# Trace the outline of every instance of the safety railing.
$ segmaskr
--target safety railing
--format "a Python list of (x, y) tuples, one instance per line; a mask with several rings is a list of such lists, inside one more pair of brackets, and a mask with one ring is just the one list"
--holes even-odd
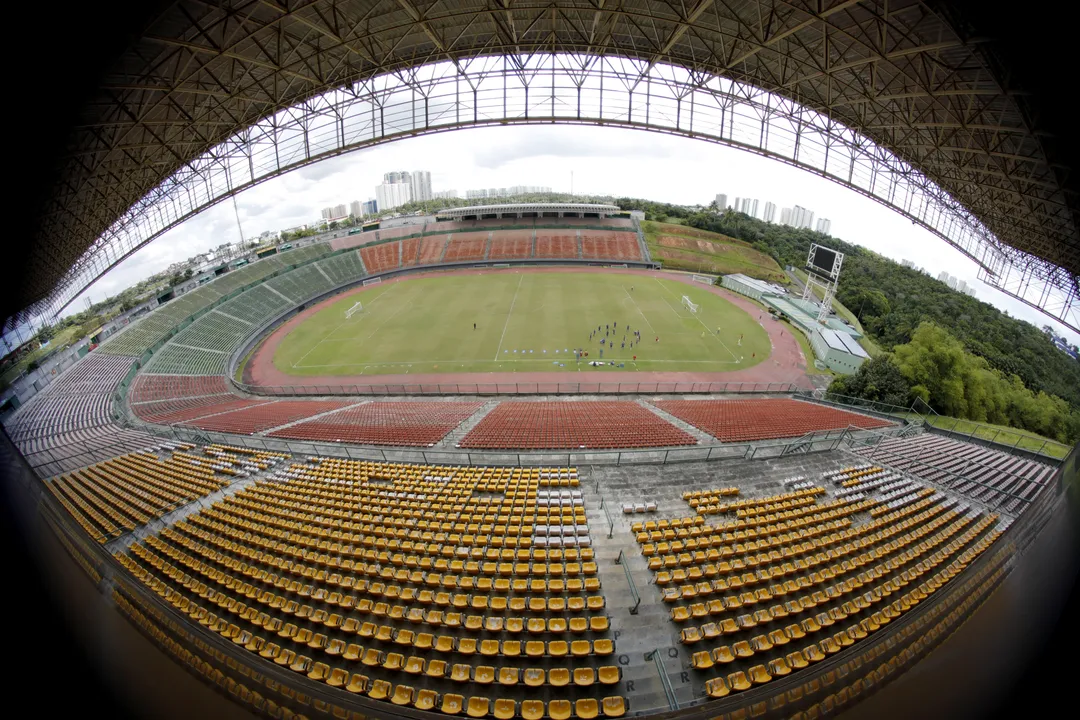
[(641, 602), (641, 597), (638, 591), (634, 580), (626, 561), (625, 552), (620, 550), (619, 554), (616, 559), (615, 564), (619, 565), (623, 568), (634, 604), (628, 609), (632, 615), (636, 615)]
[(659, 676), (664, 693), (669, 706), (670, 710), (679, 710), (679, 703), (662, 660), (661, 648), (657, 648), (645, 654), (645, 661), (652, 661)]
[[(792, 383), (775, 382), (626, 382), (614, 381), (572, 382), (409, 383), (384, 383), (329, 385), (325, 384), (268, 386), (234, 382), (237, 388), (249, 394), (272, 396), (365, 396), (468, 395), (508, 396), (515, 395), (567, 395), (590, 394), (596, 395), (675, 394), (788, 394), (797, 390), (798, 386)], [(596, 372), (620, 372), (600, 370)]]

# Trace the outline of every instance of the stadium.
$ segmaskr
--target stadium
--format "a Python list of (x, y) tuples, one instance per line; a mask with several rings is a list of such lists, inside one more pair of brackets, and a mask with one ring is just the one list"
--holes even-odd
[[(1070, 573), (1069, 493), (1075, 493), (1078, 449), (1003, 441), (936, 425), (928, 412), (829, 393), (812, 381), (808, 342), (819, 357), (868, 358), (838, 321), (805, 332), (829, 312), (843, 253), (813, 245), (809, 278), (821, 277), (824, 299), (776, 298), (767, 282), (671, 269), (655, 256), (641, 218), (622, 206), (596, 203), (514, 203), (454, 207), (397, 227), (379, 225), (260, 248), (204, 280), (172, 289), (93, 346), (2, 419), (11, 511), (47, 563), (84, 640), (112, 655), (103, 672), (134, 695), (139, 714), (430, 719), (799, 718), (913, 712), (912, 694), (970, 706), (987, 715), (978, 684), (1010, 680), (982, 659), (991, 635), (1000, 648), (1020, 648), (1036, 628), (1024, 605), (1062, 592)], [(873, 197), (971, 256), (985, 257), (997, 285), (1025, 302), (1074, 323), (1078, 247), (1075, 224), (1044, 208), (1071, 194), (1049, 181), (997, 188), (984, 168), (926, 158), (916, 168), (930, 184), (902, 191), (910, 168), (893, 168), (888, 192), (855, 177), (855, 159), (844, 181), (828, 159), (790, 161)], [(10, 317), (59, 311), (107, 270), (170, 227), (263, 179), (251, 146), (246, 180), (207, 181), (217, 171), (207, 164), (184, 192), (169, 194), (192, 166), (132, 162), (154, 182), (118, 182), (122, 159), (80, 184), (67, 181), (27, 252), (28, 273)], [(410, 52), (433, 46), (439, 59), (455, 58), (442, 37), (460, 18), (404, 2), (385, 7), (387, 27), (408, 27), (395, 61), (425, 68)], [(638, 10), (672, 30), (655, 57), (684, 68), (711, 21), (723, 22), (710, 3)], [(911, 24), (920, 44), (901, 53), (992, 64), (965, 44), (939, 41), (960, 31), (945, 10)], [(194, 3), (178, 3), (134, 42), (194, 45)], [(830, 13), (808, 14), (776, 40), (835, 29), (881, 3), (840, 3)], [(149, 131), (142, 139), (194, 164), (206, 147)], [(316, 6), (357, 13), (365, 3), (312, 3), (281, 26), (293, 32), (323, 17)], [(269, 117), (267, 109), (212, 121), (238, 133)], [(558, 52), (575, 50), (574, 23), (550, 21)], [(508, 61), (464, 29), (461, 53)], [(770, 86), (767, 58), (740, 60), (753, 83)], [(1007, 197), (1025, 222), (1006, 223), (984, 197)], [(635, 37), (609, 32), (613, 53), (633, 58)], [(981, 119), (1019, 113), (1005, 92)], [(379, 142), (435, 131), (432, 127), (387, 128)], [(335, 89), (360, 77), (331, 76), (302, 93)], [(280, 161), (267, 177), (321, 158)], [(124, 73), (148, 81), (132, 50)], [(518, 42), (543, 46), (519, 18)], [(106, 196), (84, 223), (66, 220)], [(873, 139), (911, 158), (897, 137)], [(1054, 582), (1031, 569), (1060, 563)], [(1028, 295), (1033, 272), (1044, 285), (1041, 298)], [(49, 669), (66, 674), (51, 642)], [(273, 107), (301, 107), (288, 92)]]

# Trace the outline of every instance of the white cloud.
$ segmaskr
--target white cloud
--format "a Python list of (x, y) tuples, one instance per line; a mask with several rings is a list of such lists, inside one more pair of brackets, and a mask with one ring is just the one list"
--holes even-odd
[[(1080, 336), (1052, 319), (978, 281), (975, 263), (937, 237), (872, 200), (805, 171), (746, 151), (692, 139), (627, 129), (586, 126), (508, 126), (445, 132), (379, 145), (308, 166), (253, 187), (236, 198), (245, 238), (316, 219), (323, 207), (371, 198), (383, 174), (392, 170), (431, 170), (434, 190), (459, 190), (520, 184), (551, 186), (555, 191), (574, 192), (630, 196), (680, 204), (708, 204), (718, 193), (772, 202), (781, 208), (799, 204), (832, 221), (832, 235), (898, 260), (907, 259), (936, 273), (943, 269), (977, 287), (978, 298), (1041, 327), (1047, 323), (1080, 345)], [(88, 291), (96, 302), (179, 260), (239, 237), (232, 201), (225, 201), (169, 232), (109, 273)], [(68, 308), (75, 312), (86, 303), (80, 298)]]

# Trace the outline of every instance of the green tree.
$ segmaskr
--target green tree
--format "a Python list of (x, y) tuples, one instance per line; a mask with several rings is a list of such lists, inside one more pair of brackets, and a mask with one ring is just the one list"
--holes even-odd
[(46, 343), (55, 337), (56, 331), (55, 327), (48, 325), (44, 325), (39, 331), (35, 337), (38, 342), (43, 344)]
[(838, 378), (829, 386), (829, 392), (904, 407), (909, 405), (910, 386), (900, 369), (889, 354), (882, 354), (863, 363), (855, 374)]

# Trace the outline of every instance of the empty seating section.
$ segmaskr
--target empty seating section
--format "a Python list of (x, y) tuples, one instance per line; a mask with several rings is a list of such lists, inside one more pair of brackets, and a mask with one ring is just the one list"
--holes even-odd
[(160, 401), (131, 405), (132, 412), (142, 421), (159, 424), (173, 424), (223, 412), (256, 406), (270, 402), (270, 400), (254, 400), (244, 399), (227, 393), (218, 395)]
[(607, 227), (622, 228), (633, 228), (633, 221), (629, 218), (603, 218), (605, 219), (597, 220), (591, 224)]
[(401, 252), (402, 262), (402, 267), (408, 267), (418, 265), (418, 256), (421, 242), (420, 238), (410, 238), (401, 241), (402, 248)]
[(123, 534), (197, 498), (203, 497), (229, 484), (235, 476), (267, 468), (287, 456), (283, 454), (231, 449), (220, 446), (208, 446), (196, 453), (194, 445), (170, 442), (149, 450), (120, 456), (58, 477), (46, 483), (48, 489), (94, 540), (103, 542)]
[(439, 263), (447, 246), (448, 238), (446, 234), (439, 234), (422, 238), (418, 264), (422, 265), (426, 265)]
[(325, 276), (312, 264), (304, 266), (278, 276), (268, 281), (266, 285), (288, 297), (295, 303), (300, 303), (320, 293), (331, 290), (332, 286)]
[(335, 286), (357, 280), (364, 276), (365, 272), (358, 251), (353, 250), (328, 257), (315, 263), (333, 282)]
[(577, 236), (572, 233), (554, 233), (547, 231), (537, 231), (535, 255), (536, 258), (558, 258), (562, 259), (578, 257)]
[(865, 429), (885, 427), (893, 423), (868, 416), (792, 399), (756, 399), (752, 400), (686, 400), (658, 401), (654, 403), (657, 407), (694, 426), (723, 442), (740, 442), (772, 438), (798, 437), (810, 432), (845, 428), (851, 425)]
[(399, 244), (395, 242), (387, 242), (371, 246), (362, 247), (360, 251), (364, 265), (368, 273), (372, 275), (399, 268)]
[(623, 232), (602, 233), (583, 231), (581, 235), (582, 249), (582, 256), (586, 258), (639, 261), (641, 257), (640, 248), (636, 234)]
[(251, 325), (222, 313), (212, 310), (199, 318), (175, 335), (170, 342), (197, 348), (227, 353), (233, 349), (244, 337), (252, 331)]
[(290, 423), (297, 420), (344, 407), (352, 403), (345, 401), (285, 400), (249, 406), (235, 410), (188, 421), (183, 424), (207, 430), (243, 434), (251, 434)]
[(506, 230), (493, 232), (490, 252), (488, 258), (489, 260), (510, 259), (521, 259), (530, 257), (532, 253), (533, 235), (532, 230)]
[(111, 416), (112, 396), (117, 387), (129, 371), (134, 361), (132, 357), (104, 354), (96, 351), (81, 360), (31, 399), (3, 423), (8, 435), (38, 474), (45, 477), (148, 446), (156, 442), (154, 437), (139, 431), (122, 430), (114, 424)]
[(636, 403), (623, 401), (507, 402), (501, 403), (468, 432), (459, 445), (464, 448), (509, 449), (618, 448), (671, 446), (696, 444), (695, 438)]
[[(996, 515), (984, 515), (921, 486), (915, 500), (891, 505), (859, 493), (842, 499), (825, 499), (826, 488), (816, 485), (792, 493), (721, 503), (722, 491), (684, 493), (699, 514), (675, 519), (632, 523), (632, 527), (659, 592), (707, 696), (720, 697), (756, 686), (820, 661), (860, 641), (909, 611), (962, 571), (1000, 535)], [(703, 502), (715, 513), (729, 515), (722, 524), (708, 525), (701, 513)], [(857, 477), (859, 472), (848, 468), (844, 477)]]
[(176, 327), (197, 312), (202, 311), (233, 291), (256, 282), (291, 265), (302, 264), (330, 252), (330, 247), (325, 242), (289, 251), (260, 260), (227, 273), (206, 284), (169, 301), (138, 321), (108, 339), (98, 348), (98, 352), (138, 357), (168, 336)]
[(479, 233), (459, 233), (451, 235), (443, 260), (445, 262), (456, 262), (476, 260), (483, 260), (488, 233), (481, 232)]
[(184, 345), (178, 342), (170, 342), (155, 352), (146, 366), (147, 372), (170, 374), (189, 374), (196, 375), (225, 374), (229, 353), (215, 350), (205, 349)]
[(114, 555), (134, 576), (180, 612), (261, 658), (347, 691), (394, 704), (481, 717), (496, 707), (498, 717), (550, 718), (621, 716), (627, 712), (627, 700), (618, 693), (621, 676), (575, 469), (469, 468), (382, 464), (314, 457), (311, 463), (293, 464), (136, 544)]
[(257, 285), (221, 305), (218, 309), (222, 312), (247, 322), (256, 327), (272, 317), (289, 309), (289, 303), (280, 295), (274, 292), (264, 285)]
[(270, 433), (271, 437), (400, 446), (431, 446), (483, 406), (478, 402), (368, 402)]
[(888, 438), (876, 445), (864, 447), (856, 451), (866, 457), (947, 487), (1011, 513), (1021, 512), (1054, 473), (1054, 468), (1046, 464), (974, 444), (931, 433), (923, 433), (909, 438)]
[(136, 376), (129, 394), (129, 402), (133, 404), (188, 397), (194, 397), (227, 393), (229, 390), (226, 379), (222, 376), (193, 376), (159, 375), (143, 373)]

